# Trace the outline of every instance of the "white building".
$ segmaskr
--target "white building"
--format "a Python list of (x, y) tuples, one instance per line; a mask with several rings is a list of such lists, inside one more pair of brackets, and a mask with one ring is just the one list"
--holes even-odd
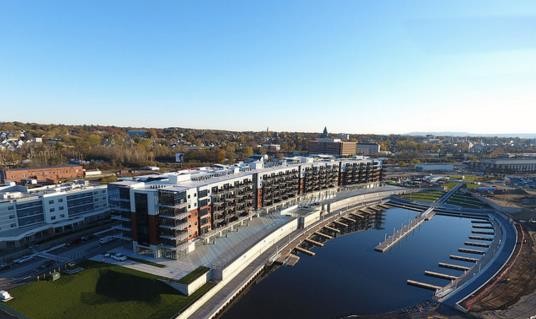
[(11, 185), (0, 187), (0, 249), (19, 247), (66, 231), (70, 231), (92, 222), (105, 218), (109, 216), (108, 196), (106, 185), (98, 186), (91, 186), (85, 181), (76, 182), (30, 189), (19, 185)]

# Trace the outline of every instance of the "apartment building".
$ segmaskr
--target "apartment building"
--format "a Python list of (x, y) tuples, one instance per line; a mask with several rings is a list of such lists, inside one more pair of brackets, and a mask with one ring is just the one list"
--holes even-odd
[(175, 259), (195, 249), (195, 242), (198, 237), (220, 229), (241, 218), (252, 216), (255, 211), (262, 208), (269, 208), (284, 202), (315, 192), (351, 185), (363, 184), (378, 185), (382, 178), (382, 162), (375, 160), (353, 159), (335, 159), (300, 157), (274, 162), (254, 161), (228, 166), (218, 165), (199, 169), (143, 176), (109, 184), (108, 188), (110, 207), (113, 211), (113, 218), (121, 222), (120, 230), (122, 238), (132, 243), (133, 250), (142, 254)]
[(504, 174), (531, 174), (536, 173), (536, 158), (506, 158), (502, 159), (490, 159), (472, 163), (472, 167), (485, 173)]
[(30, 189), (19, 185), (7, 185), (0, 188), (0, 249), (7, 248), (23, 247), (61, 233), (74, 230), (89, 224), (109, 217), (108, 195), (106, 186), (91, 186), (84, 180), (71, 183)]

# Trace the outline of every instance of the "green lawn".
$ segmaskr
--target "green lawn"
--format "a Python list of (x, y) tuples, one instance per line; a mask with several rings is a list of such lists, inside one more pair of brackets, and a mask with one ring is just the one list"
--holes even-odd
[(7, 304), (16, 310), (33, 319), (115, 319), (119, 318), (146, 319), (168, 319), (201, 296), (212, 287), (212, 283), (207, 284), (188, 297), (182, 295), (177, 291), (166, 284), (158, 280), (152, 275), (117, 266), (92, 262), (88, 262), (82, 265), (87, 270), (72, 276), (62, 274), (62, 278), (54, 282), (48, 281), (35, 282), (9, 290), (14, 299)]
[(422, 191), (424, 192), (412, 193), (403, 195), (402, 197), (409, 200), (416, 201), (428, 201), (432, 202), (436, 200), (441, 197), (444, 193), (445, 192), (437, 191)]
[(447, 204), (451, 204), (456, 205), (463, 207), (470, 208), (489, 208), (489, 206), (474, 198), (469, 195), (459, 193), (455, 193), (447, 202)]

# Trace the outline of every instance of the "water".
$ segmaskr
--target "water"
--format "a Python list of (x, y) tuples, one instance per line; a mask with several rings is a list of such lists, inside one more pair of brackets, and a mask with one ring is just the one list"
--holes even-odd
[(412, 279), (442, 286), (448, 284), (447, 280), (426, 276), (423, 271), (428, 270), (457, 275), (461, 275), (460, 271), (437, 267), (439, 262), (443, 261), (464, 265), (472, 265), (466, 262), (449, 260), (449, 254), (465, 255), (457, 252), (467, 239), (471, 231), (471, 224), (469, 219), (436, 215), (413, 232), (384, 254), (372, 250), (386, 235), (415, 217), (415, 212), (399, 208), (391, 208), (385, 212), (383, 221), (376, 223), (376, 227), (365, 231), (349, 233), (326, 242), (325, 247), (311, 249), (317, 253), (314, 257), (302, 255), (298, 264), (293, 267), (280, 267), (258, 282), (223, 314), (223, 319), (252, 318), (335, 318), (352, 314), (367, 314), (388, 312), (429, 300), (433, 295), (432, 291), (406, 285), (406, 279)]

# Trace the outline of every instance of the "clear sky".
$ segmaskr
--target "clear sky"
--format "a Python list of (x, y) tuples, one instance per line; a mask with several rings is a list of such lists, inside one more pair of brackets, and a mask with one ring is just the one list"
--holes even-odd
[(0, 121), (79, 124), (111, 124), (123, 126), (165, 127), (170, 126), (248, 130), (320, 131), (325, 125), (333, 132), (365, 133), (405, 133), (415, 131), (456, 131), (480, 133), (536, 133), (536, 1), (452, 0), (391, 1), (369, 0), (268, 0), (161, 1), (69, 0), (2, 0), (0, 4)]

